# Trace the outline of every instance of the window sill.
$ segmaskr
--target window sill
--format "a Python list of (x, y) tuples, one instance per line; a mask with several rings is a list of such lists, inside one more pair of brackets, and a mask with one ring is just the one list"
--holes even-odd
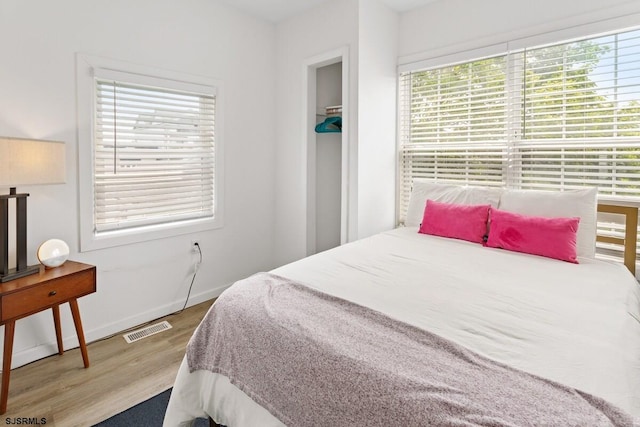
[(219, 214), (217, 218), (211, 218), (191, 220), (146, 226), (120, 230), (96, 233), (91, 230), (85, 230), (81, 235), (80, 252), (85, 252), (115, 247), (130, 244), (194, 233), (223, 228), (223, 222), (222, 218)]

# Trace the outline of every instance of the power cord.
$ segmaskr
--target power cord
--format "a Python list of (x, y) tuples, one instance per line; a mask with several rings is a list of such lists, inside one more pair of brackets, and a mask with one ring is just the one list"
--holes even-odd
[(194, 242), (194, 246), (196, 246), (198, 250), (199, 254), (199, 259), (195, 267), (194, 271), (186, 299), (182, 309), (175, 313), (173, 314), (177, 314), (180, 313), (185, 310), (192, 290), (193, 285), (201, 264), (202, 260), (202, 251), (198, 242)]
[(148, 321), (140, 325), (137, 325), (129, 328), (98, 339), (90, 342), (87, 344), (91, 344), (107, 340), (116, 336), (121, 335), (133, 330), (142, 328), (164, 317), (176, 315), (182, 313), (185, 309), (189, 299), (196, 276), (203, 258), (202, 257), (202, 251), (198, 242), (194, 242), (194, 246), (198, 248), (199, 255), (199, 259), (196, 265), (191, 281), (186, 299), (184, 304), (181, 310), (177, 311), (161, 317)]

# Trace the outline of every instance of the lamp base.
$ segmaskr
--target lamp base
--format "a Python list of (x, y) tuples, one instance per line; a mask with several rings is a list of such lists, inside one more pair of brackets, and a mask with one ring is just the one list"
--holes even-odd
[(13, 280), (30, 275), (38, 273), (40, 269), (40, 265), (31, 265), (33, 266), (28, 266), (22, 270), (12, 269), (9, 270), (8, 274), (4, 275), (0, 275), (0, 283), (4, 283)]

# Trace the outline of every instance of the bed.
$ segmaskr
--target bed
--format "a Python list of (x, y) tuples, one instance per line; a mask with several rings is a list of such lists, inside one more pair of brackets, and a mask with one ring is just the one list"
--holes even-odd
[[(623, 239), (604, 236), (605, 243), (625, 244), (634, 255), (626, 257), (628, 266), (597, 259), (590, 255), (595, 248), (595, 192), (563, 196), (520, 192), (505, 196), (503, 190), (481, 190), (429, 184), (414, 185), (405, 226), (329, 250), (273, 270), (271, 275), (365, 309), (452, 343), (484, 361), (545, 381), (578, 394), (578, 400), (591, 402), (600, 399), (623, 413), (622, 421), (616, 421), (606, 417), (595, 425), (638, 425), (640, 421), (640, 287), (629, 269), (635, 268), (635, 232), (628, 232)], [(468, 241), (417, 233), (425, 199), (466, 204), (487, 202), (492, 206), (543, 214), (577, 215), (581, 219), (577, 246), (588, 251), (578, 256), (579, 264), (482, 245)], [(165, 418), (164, 426), (187, 426), (195, 417), (208, 417), (217, 423), (229, 426), (283, 426), (282, 419), (288, 420), (288, 425), (313, 425), (313, 422), (292, 422), (254, 389), (228, 375), (203, 369), (190, 370), (190, 358), (186, 354), (177, 376)], [(632, 229), (637, 229), (637, 209), (601, 205), (600, 211), (626, 214)], [(299, 410), (310, 412), (326, 399), (316, 394), (314, 402)], [(377, 425), (368, 414), (349, 425)], [(209, 312), (214, 314), (219, 301), (234, 291), (225, 291)], [(335, 384), (326, 375), (324, 371), (318, 383)], [(255, 367), (267, 362), (265, 357), (248, 362)], [(446, 425), (480, 425), (457, 420)], [(306, 373), (314, 363), (297, 367)], [(400, 425), (390, 418), (385, 425)], [(324, 425), (345, 425), (337, 420)], [(228, 289), (239, 289), (246, 280)], [(330, 334), (337, 328), (318, 333)], [(326, 416), (329, 421), (333, 410), (329, 410)], [(238, 310), (238, 318), (245, 316)], [(435, 371), (442, 367), (430, 366)], [(206, 334), (218, 333), (213, 329)]]

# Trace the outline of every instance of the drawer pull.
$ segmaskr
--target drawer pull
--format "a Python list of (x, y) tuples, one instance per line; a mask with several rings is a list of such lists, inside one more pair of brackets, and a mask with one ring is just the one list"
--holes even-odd
[(58, 292), (54, 290), (50, 292), (49, 291), (49, 296), (55, 296), (57, 293)]

